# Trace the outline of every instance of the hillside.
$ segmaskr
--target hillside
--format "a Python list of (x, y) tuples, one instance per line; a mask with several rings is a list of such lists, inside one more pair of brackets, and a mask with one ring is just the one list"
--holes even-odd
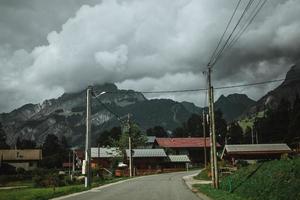
[(216, 190), (210, 189), (210, 186), (206, 185), (197, 186), (199, 190), (207, 194), (217, 200), (231, 199), (258, 200), (276, 199), (277, 200), (300, 200), (300, 193), (299, 189), (300, 185), (300, 161), (299, 157), (294, 159), (286, 159), (263, 162), (243, 167), (231, 175), (221, 179), (220, 190)]
[(287, 73), (285, 78), (286, 79), (282, 82), (283, 83), (273, 90), (269, 92), (260, 99), (259, 99), (255, 105), (250, 108), (247, 112), (247, 114), (253, 114), (259, 111), (265, 110), (267, 108), (272, 108), (277, 107), (282, 98), (288, 99), (291, 104), (293, 103), (295, 99), (297, 94), (300, 95), (300, 61), (295, 64), (291, 66), (289, 71)]

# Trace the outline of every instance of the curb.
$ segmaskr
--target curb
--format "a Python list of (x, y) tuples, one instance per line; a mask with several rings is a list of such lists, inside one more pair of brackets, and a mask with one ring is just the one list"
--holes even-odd
[(206, 195), (200, 192), (194, 188), (193, 187), (192, 183), (190, 182), (188, 182), (192, 179), (194, 179), (192, 178), (198, 174), (199, 173), (194, 174), (182, 177), (183, 180), (189, 189), (194, 193), (202, 200), (214, 200), (212, 199)]

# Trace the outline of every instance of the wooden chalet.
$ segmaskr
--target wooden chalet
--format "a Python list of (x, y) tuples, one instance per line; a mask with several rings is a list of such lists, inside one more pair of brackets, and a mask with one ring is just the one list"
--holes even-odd
[(283, 143), (279, 144), (249, 144), (229, 145), (225, 145), (221, 157), (221, 159), (229, 160), (230, 161), (234, 164), (239, 160), (263, 160), (280, 159), (283, 155), (291, 153), (292, 151), (288, 145)]
[(32, 170), (38, 167), (38, 162), (42, 160), (42, 150), (40, 149), (21, 149), (23, 150), (17, 149), (6, 149), (4, 150), (0, 150), (0, 166), (4, 163), (8, 164), (16, 168), (22, 168), (25, 170)]

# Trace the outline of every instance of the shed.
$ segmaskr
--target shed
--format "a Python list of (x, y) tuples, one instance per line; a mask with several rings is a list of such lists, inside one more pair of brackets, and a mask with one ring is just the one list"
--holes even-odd
[(272, 159), (276, 159), (280, 158), (283, 154), (287, 154), (292, 152), (288, 145), (284, 143), (279, 143), (281, 144), (249, 144), (229, 145), (225, 145), (221, 157), (223, 159), (229, 159), (233, 161), (238, 160), (257, 160)]
[(42, 150), (40, 149), (7, 149), (3, 150), (0, 150), (0, 161), (4, 163), (6, 163), (13, 166), (17, 168), (22, 168), (26, 170), (31, 170), (36, 168), (38, 163), (38, 161), (42, 160)]

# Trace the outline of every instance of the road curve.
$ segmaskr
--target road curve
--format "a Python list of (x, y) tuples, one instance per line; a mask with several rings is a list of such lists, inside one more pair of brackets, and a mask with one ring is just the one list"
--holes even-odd
[(148, 176), (137, 178), (132, 179), (121, 183), (111, 185), (107, 187), (102, 187), (93, 189), (86, 192), (74, 196), (64, 197), (58, 199), (69, 200), (200, 200), (194, 193), (189, 190), (181, 178), (184, 176), (196, 173), (195, 170), (191, 172), (180, 172), (164, 174)]

